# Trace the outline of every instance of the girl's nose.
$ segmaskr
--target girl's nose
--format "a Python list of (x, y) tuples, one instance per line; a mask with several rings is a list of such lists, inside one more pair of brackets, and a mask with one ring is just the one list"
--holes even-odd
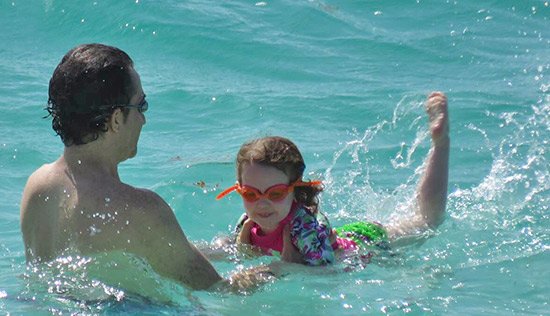
[(266, 206), (270, 205), (271, 201), (266, 197), (260, 197), (258, 201), (255, 203), (259, 206)]

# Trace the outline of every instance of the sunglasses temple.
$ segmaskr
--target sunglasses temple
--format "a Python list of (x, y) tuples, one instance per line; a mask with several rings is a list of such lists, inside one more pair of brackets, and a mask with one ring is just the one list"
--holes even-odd
[(221, 199), (230, 193), (238, 189), (238, 184), (236, 184), (228, 188), (223, 191), (218, 195), (216, 196), (216, 200), (220, 200)]

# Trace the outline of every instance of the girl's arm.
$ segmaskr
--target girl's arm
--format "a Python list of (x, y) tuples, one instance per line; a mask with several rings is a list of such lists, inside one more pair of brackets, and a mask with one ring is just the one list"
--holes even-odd
[(329, 222), (320, 221), (319, 218), (324, 217), (321, 213), (314, 216), (304, 209), (300, 208), (296, 212), (295, 216), (289, 226), (289, 232), (285, 238), (290, 238), (292, 243), (300, 253), (302, 257), (302, 261), (307, 265), (316, 266), (332, 263), (335, 261), (334, 251), (330, 242), (332, 231)]
[(300, 252), (294, 245), (292, 242), (290, 232), (290, 223), (285, 226), (283, 232), (283, 250), (281, 254), (281, 258), (283, 261), (295, 263), (306, 264), (302, 254)]

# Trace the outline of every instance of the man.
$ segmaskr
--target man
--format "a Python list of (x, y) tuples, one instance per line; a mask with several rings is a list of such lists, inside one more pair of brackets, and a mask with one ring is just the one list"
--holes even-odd
[(21, 205), (21, 224), (27, 260), (31, 262), (49, 261), (60, 256), (73, 254), (90, 255), (114, 252), (123, 252), (138, 256), (146, 260), (157, 273), (194, 289), (208, 289), (222, 279), (209, 262), (187, 239), (171, 209), (163, 199), (152, 191), (133, 187), (120, 181), (118, 170), (119, 163), (136, 155), (141, 128), (146, 122), (145, 113), (148, 107), (139, 76), (133, 67), (133, 62), (126, 53), (117, 48), (99, 44), (85, 44), (72, 49), (64, 56), (50, 80), (49, 91), (48, 111), (52, 117), (52, 126), (65, 145), (63, 155), (52, 163), (43, 165), (30, 176), (24, 190)]

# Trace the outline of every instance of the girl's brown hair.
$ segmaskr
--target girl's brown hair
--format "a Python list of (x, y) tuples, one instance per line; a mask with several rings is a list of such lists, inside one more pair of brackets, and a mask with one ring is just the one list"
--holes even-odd
[[(255, 139), (242, 145), (237, 155), (236, 163), (237, 165), (237, 178), (240, 184), (242, 180), (241, 174), (244, 163), (257, 163), (266, 166), (273, 167), (283, 172), (289, 177), (290, 183), (301, 180), (305, 169), (305, 164), (302, 156), (298, 148), (293, 142), (286, 138), (274, 136)], [(318, 200), (317, 196), (322, 190), (322, 186), (304, 186), (294, 188), (295, 198), (297, 202), (307, 207), (309, 211), (316, 214), (318, 206)]]

